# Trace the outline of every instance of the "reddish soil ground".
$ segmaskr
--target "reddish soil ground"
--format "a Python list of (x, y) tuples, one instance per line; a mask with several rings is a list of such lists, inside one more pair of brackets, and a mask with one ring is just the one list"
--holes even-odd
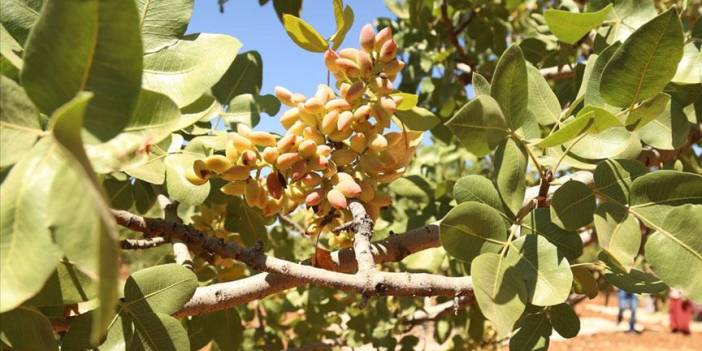
[[(590, 335), (579, 335), (573, 339), (558, 341), (552, 340), (549, 350), (558, 351), (587, 351), (598, 350), (647, 351), (651, 350), (662, 351), (697, 351), (702, 350), (702, 333), (694, 332), (688, 336), (671, 333), (666, 325), (659, 323), (640, 322), (644, 329), (640, 334), (634, 334), (618, 331), (597, 333)], [(582, 317), (597, 317), (609, 320), (615, 320), (615, 316), (594, 311), (586, 306), (591, 305), (604, 306), (604, 298), (601, 293), (595, 300), (583, 302), (576, 307), (577, 314)], [(616, 306), (616, 296), (612, 295), (608, 306)]]

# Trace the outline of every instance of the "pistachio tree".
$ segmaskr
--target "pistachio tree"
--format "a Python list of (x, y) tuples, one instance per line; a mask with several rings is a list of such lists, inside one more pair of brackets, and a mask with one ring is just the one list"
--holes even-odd
[[(193, 0), (3, 0), (1, 13), (0, 142), (0, 346), (19, 350), (145, 349), (149, 350), (337, 348), (367, 346), (383, 349), (443, 348), (456, 350), (494, 348), (505, 342), (514, 350), (547, 349), (551, 336), (576, 337), (581, 324), (571, 305), (596, 296), (602, 283), (638, 294), (657, 294), (676, 287), (693, 301), (702, 302), (702, 166), (700, 159), (702, 100), (702, 25), (699, 1), (512, 1), (386, 0), (395, 18), (382, 18), (352, 34), (353, 8), (339, 0), (332, 1), (335, 33), (321, 33), (305, 20), (301, 1), (272, 1), (282, 27), (299, 49), (319, 53), (319, 69), (329, 74), (310, 97), (280, 87), (262, 92), (263, 57), (255, 51), (240, 52), (242, 43), (230, 35), (186, 32), (192, 13)], [(285, 132), (278, 134), (257, 127), (263, 114), (278, 118)], [(237, 6), (220, 0), (223, 9)]]

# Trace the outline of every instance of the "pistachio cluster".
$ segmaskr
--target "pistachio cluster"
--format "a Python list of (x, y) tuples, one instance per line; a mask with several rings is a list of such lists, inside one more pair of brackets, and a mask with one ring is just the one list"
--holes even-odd
[(304, 203), (312, 212), (307, 218), (307, 234), (314, 235), (330, 230), (352, 218), (347, 207), (351, 198), (360, 200), (373, 220), (377, 219), (381, 208), (391, 205), (390, 195), (379, 190), (379, 186), (401, 177), (419, 142), (422, 133), (408, 130), (386, 132), (402, 99), (401, 95), (394, 95), (393, 81), (405, 64), (396, 58), (397, 46), (388, 27), (376, 34), (372, 26), (366, 24), (360, 34), (360, 49), (349, 48), (338, 51), (329, 50), (324, 53), (325, 65), (336, 79), (338, 94), (328, 85), (319, 85), (315, 95), (309, 98), (281, 87), (276, 87), (275, 94), (282, 104), (290, 107), (279, 119), (286, 132), (281, 138), (263, 131), (254, 131), (242, 124), (237, 125), (237, 132), (229, 133), (225, 155), (214, 155), (196, 161), (186, 176), (193, 184), (203, 184), (214, 176), (229, 182), (220, 189), (225, 194), (244, 197), (248, 205), (261, 209), (264, 216), (289, 213)]

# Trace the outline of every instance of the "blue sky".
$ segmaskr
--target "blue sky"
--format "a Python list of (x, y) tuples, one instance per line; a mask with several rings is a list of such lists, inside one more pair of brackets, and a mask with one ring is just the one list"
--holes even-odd
[[(255, 50), (261, 54), (263, 61), (263, 82), (262, 93), (272, 93), (275, 85), (281, 85), (295, 92), (300, 92), (308, 96), (313, 95), (318, 84), (326, 82), (326, 70), (324, 66), (322, 54), (308, 52), (296, 46), (288, 36), (278, 19), (271, 3), (261, 7), (256, 0), (232, 0), (225, 4), (225, 13), (220, 13), (216, 0), (196, 1), (188, 32), (220, 33), (232, 35), (241, 41), (243, 46), (240, 52)], [(344, 3), (350, 5), (354, 11), (355, 17), (354, 23), (346, 38), (342, 47), (358, 46), (358, 35), (362, 26), (373, 21), (378, 17), (394, 17), (381, 0), (345, 0)], [(303, 19), (314, 26), (326, 38), (335, 31), (335, 25), (331, 0), (304, 0), (301, 15)], [(257, 129), (281, 131), (279, 121), (264, 114)]]

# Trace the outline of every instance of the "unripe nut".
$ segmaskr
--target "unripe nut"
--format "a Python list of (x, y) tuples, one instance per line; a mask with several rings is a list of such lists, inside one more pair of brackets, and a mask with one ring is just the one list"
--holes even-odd
[(317, 145), (314, 141), (310, 140), (304, 140), (299, 144), (298, 149), (298, 151), (301, 156), (306, 159), (310, 158), (315, 154), (317, 149)]
[(294, 104), (292, 100), (293, 93), (289, 91), (289, 90), (285, 88), (280, 86), (276, 86), (274, 90), (274, 93), (278, 100), (285, 105), (290, 106), (295, 106), (295, 102)]
[(264, 161), (271, 165), (275, 164), (277, 157), (278, 159), (279, 153), (276, 147), (266, 147), (263, 151), (262, 153), (262, 157)]
[(235, 165), (221, 175), (222, 179), (232, 182), (235, 181), (241, 181), (246, 179), (249, 177), (251, 169), (248, 167), (239, 165)]
[(280, 171), (284, 171), (292, 167), (297, 161), (301, 160), (301, 156), (297, 153), (284, 153), (279, 156), (276, 162), (276, 166)]
[(276, 145), (276, 140), (275, 136), (269, 133), (261, 131), (250, 132), (249, 138), (254, 144), (262, 146), (271, 147)]
[(229, 159), (222, 155), (211, 155), (204, 159), (206, 169), (215, 173), (220, 174), (224, 172), (231, 167), (231, 163)]

